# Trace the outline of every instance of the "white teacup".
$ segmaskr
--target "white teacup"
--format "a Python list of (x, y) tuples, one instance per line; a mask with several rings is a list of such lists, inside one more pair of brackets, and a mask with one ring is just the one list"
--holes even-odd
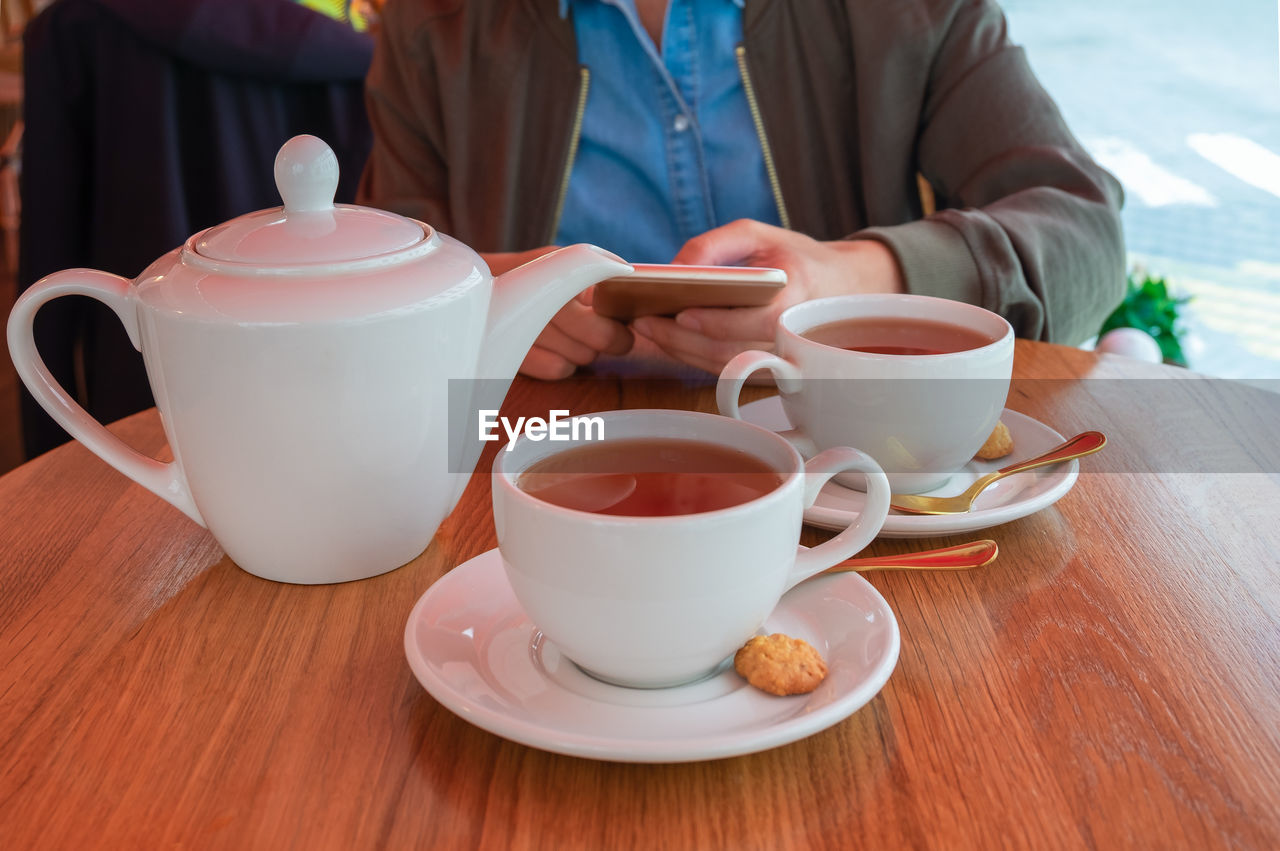
[[(722, 371), (716, 392), (721, 414), (741, 420), (738, 399), (744, 381), (757, 370), (768, 369), (777, 381), (783, 407), (793, 428), (783, 434), (806, 458), (832, 446), (857, 446), (875, 458), (887, 475), (895, 493), (921, 493), (941, 486), (973, 457), (995, 427), (1006, 401), (1013, 363), (1014, 333), (1007, 320), (982, 308), (951, 300), (911, 295), (853, 295), (814, 300), (792, 306), (779, 317), (776, 334), (776, 354), (749, 350), (732, 359)], [(943, 323), (939, 341), (952, 331), (957, 338), (939, 352), (919, 355), (841, 349), (856, 331), (833, 327), (850, 320), (880, 323), (891, 336), (899, 334), (893, 323)], [(861, 477), (841, 477), (840, 482), (862, 489)], [(922, 336), (931, 326), (921, 325), (913, 330)], [(828, 342), (819, 342), (805, 335), (823, 336)]]
[[(499, 451), (494, 464), (493, 495), (495, 525), (506, 572), (519, 602), (539, 629), (567, 657), (598, 679), (633, 687), (666, 687), (694, 681), (711, 673), (756, 632), (787, 589), (858, 552), (876, 536), (888, 512), (889, 483), (874, 461), (858, 450), (837, 447), (805, 462), (790, 444), (765, 428), (709, 414), (668, 410), (634, 410), (598, 414), (604, 436), (557, 442), (518, 439), (511, 451)], [(691, 441), (726, 448), (757, 460), (776, 476), (776, 485), (754, 499), (718, 510), (662, 516), (617, 516), (555, 505), (525, 491), (518, 484), (522, 474), (544, 459), (594, 443), (597, 438), (609, 444), (648, 439)], [(867, 506), (834, 538), (810, 549), (798, 546), (803, 513), (832, 475), (849, 469), (862, 472), (870, 484)]]

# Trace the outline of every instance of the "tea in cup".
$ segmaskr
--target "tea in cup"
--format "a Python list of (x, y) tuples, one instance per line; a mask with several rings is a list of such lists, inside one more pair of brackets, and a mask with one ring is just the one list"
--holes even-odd
[[(836, 447), (805, 462), (791, 444), (764, 428), (711, 414), (666, 410), (634, 410), (598, 414), (599, 430), (583, 428), (576, 439), (552, 443), (522, 437), (495, 458), (492, 494), (496, 530), (505, 570), (517, 599), (538, 629), (568, 658), (597, 679), (629, 687), (668, 687), (694, 681), (714, 672), (757, 631), (787, 589), (860, 551), (876, 536), (888, 512), (889, 483), (874, 461), (858, 450)], [(832, 475), (858, 470), (870, 484), (867, 506), (837, 536), (811, 549), (798, 546), (803, 514)]]
[[(877, 460), (896, 493), (922, 493), (939, 487), (973, 458), (999, 420), (1008, 394), (1014, 351), (1014, 331), (1005, 319), (983, 308), (951, 300), (915, 295), (848, 295), (810, 301), (792, 306), (780, 315), (776, 333), (776, 354), (752, 350), (736, 356), (722, 371), (716, 391), (720, 413), (741, 420), (738, 399), (743, 383), (757, 370), (769, 370), (776, 380), (784, 409), (793, 428), (783, 434), (806, 458), (832, 446), (858, 446)], [(861, 479), (841, 476), (840, 483), (862, 488)]]

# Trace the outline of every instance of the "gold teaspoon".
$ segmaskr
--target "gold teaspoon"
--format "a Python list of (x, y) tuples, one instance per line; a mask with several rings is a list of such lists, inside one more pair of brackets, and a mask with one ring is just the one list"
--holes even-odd
[(890, 506), (900, 511), (917, 514), (960, 514), (969, 511), (975, 498), (990, 485), (1003, 478), (1035, 468), (1054, 464), (1095, 453), (1105, 446), (1106, 438), (1101, 432), (1089, 431), (1075, 436), (1047, 452), (1033, 458), (1007, 466), (979, 478), (962, 493), (956, 496), (942, 497), (915, 495), (892, 495)]
[(865, 572), (876, 570), (963, 570), (988, 565), (998, 557), (998, 547), (995, 541), (987, 539), (950, 547), (897, 555), (853, 558), (829, 568), (821, 573), (833, 573), (850, 571)]

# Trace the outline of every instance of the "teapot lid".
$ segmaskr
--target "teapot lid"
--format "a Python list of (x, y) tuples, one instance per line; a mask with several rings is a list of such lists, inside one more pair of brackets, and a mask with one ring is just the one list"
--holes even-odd
[(433, 233), (426, 225), (389, 212), (360, 206), (333, 204), (339, 176), (338, 160), (327, 144), (313, 136), (299, 135), (286, 142), (275, 159), (274, 176), (284, 206), (247, 214), (202, 232), (187, 244), (188, 259), (201, 266), (209, 266), (306, 267), (339, 264), (349, 269), (353, 260), (359, 266), (392, 266), (425, 253)]

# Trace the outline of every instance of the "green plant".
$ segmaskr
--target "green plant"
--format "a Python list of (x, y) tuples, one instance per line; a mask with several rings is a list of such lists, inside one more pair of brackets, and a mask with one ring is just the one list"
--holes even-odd
[(1127, 292), (1122, 302), (1105, 321), (1099, 333), (1100, 336), (1115, 328), (1132, 327), (1145, 331), (1153, 337), (1160, 347), (1165, 362), (1187, 366), (1180, 342), (1184, 332), (1179, 323), (1181, 306), (1191, 300), (1189, 296), (1175, 297), (1170, 295), (1166, 279), (1135, 270), (1127, 275)]

